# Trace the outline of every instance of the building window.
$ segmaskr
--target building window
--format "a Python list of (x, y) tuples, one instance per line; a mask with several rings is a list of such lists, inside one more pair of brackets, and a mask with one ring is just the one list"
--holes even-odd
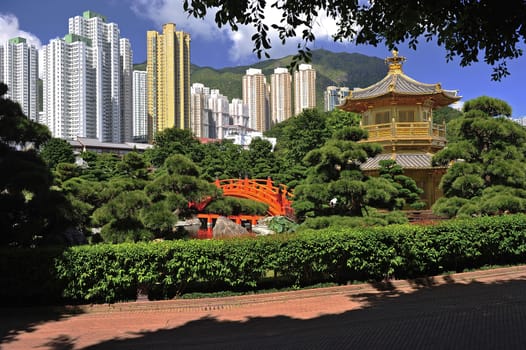
[(401, 122), (414, 122), (415, 120), (415, 111), (413, 110), (402, 110), (398, 112), (398, 121)]
[(375, 113), (375, 120), (376, 124), (379, 124), (390, 123), (390, 111), (381, 111)]
[(423, 112), (423, 120), (426, 121), (430, 121), (430, 112), (426, 110), (426, 111)]

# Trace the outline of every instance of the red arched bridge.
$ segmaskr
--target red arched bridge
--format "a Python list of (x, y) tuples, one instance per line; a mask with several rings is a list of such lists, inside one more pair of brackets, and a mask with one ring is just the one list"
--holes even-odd
[[(249, 199), (261, 202), (268, 205), (268, 209), (267, 213), (272, 216), (286, 216), (292, 219), (294, 218), (294, 213), (291, 206), (292, 202), (291, 199), (293, 195), (287, 190), (287, 186), (282, 184), (274, 186), (271, 177), (264, 179), (235, 179), (217, 180), (213, 183), (222, 190), (224, 196), (228, 196)], [(196, 216), (201, 220), (206, 220), (206, 230), (199, 230), (198, 238), (212, 238), (212, 229), (214, 222), (219, 216), (218, 214), (209, 214), (201, 213)], [(256, 225), (261, 216), (256, 215), (233, 215), (227, 217), (240, 225), (243, 221)], [(199, 203), (189, 203), (189, 206), (201, 211), (214, 199), (211, 196)]]
[[(243, 179), (233, 179), (217, 180), (213, 183), (223, 191), (223, 196), (228, 196), (249, 199), (264, 203), (268, 205), (268, 214), (272, 216), (286, 216), (293, 217), (292, 200), (291, 202), (292, 195), (287, 189), (286, 185), (280, 184), (275, 187), (271, 178), (263, 179), (251, 179), (245, 178)], [(208, 198), (200, 203), (190, 205), (201, 211), (204, 209), (213, 198)]]

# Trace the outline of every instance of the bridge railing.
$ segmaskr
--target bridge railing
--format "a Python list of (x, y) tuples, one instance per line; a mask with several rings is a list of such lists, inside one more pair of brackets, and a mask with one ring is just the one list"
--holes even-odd
[(271, 179), (272, 178), (262, 179), (251, 179), (246, 178), (242, 179), (236, 179), (216, 180), (215, 182), (216, 186), (222, 189), (224, 194), (228, 196), (233, 196), (253, 199), (257, 201), (263, 202), (269, 205), (269, 214), (274, 215), (283, 215), (292, 216), (291, 199), (294, 196), (288, 191), (287, 186), (281, 184), (275, 187)]

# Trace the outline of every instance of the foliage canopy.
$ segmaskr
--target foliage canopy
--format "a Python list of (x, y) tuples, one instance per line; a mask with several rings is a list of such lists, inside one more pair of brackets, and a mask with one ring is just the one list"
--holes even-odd
[[(335, 41), (351, 40), (358, 44), (377, 45), (384, 42), (389, 48), (393, 48), (405, 41), (415, 50), (420, 40), (430, 41), (435, 37), (439, 45), (444, 46), (447, 61), (459, 56), (461, 66), (467, 66), (479, 60), (479, 55), (483, 55), (484, 61), (494, 67), (493, 79), (498, 80), (509, 74), (505, 60), (516, 59), (524, 54), (520, 46), (526, 40), (526, 28), (525, 24), (526, 3), (521, 0), (508, 0), (505, 6), (493, 0), (470, 1), (454, 0), (436, 2), (412, 0), (406, 1), (380, 0), (374, 1), (322, 0), (294, 1), (264, 0), (250, 1), (184, 0), (183, 9), (193, 17), (204, 18), (210, 10), (215, 12), (215, 21), (218, 27), (228, 26), (235, 32), (241, 24), (251, 26), (256, 30), (252, 38), (256, 55), (269, 57), (268, 50), (275, 44), (270, 41), (270, 32), (276, 32), (282, 44), (297, 37), (302, 37), (303, 45), (299, 44), (292, 66), (297, 65), (298, 61), (310, 59), (309, 43), (315, 42), (314, 24), (324, 15), (337, 21), (337, 30), (333, 37)], [(267, 6), (281, 12), (281, 17), (277, 23), (270, 23), (265, 17), (265, 10)]]
[(65, 140), (58, 138), (52, 138), (42, 146), (40, 150), (40, 155), (44, 161), (48, 164), (51, 169), (53, 169), (60, 163), (73, 163), (75, 160), (75, 158), (72, 146)]
[(507, 212), (518, 212), (526, 210), (526, 170), (524, 166), (526, 151), (526, 130), (519, 124), (503, 116), (512, 109), (503, 101), (485, 96), (466, 102), (463, 116), (455, 121), (457, 125), (457, 134), (454, 141), (434, 156), (433, 160), (435, 164), (445, 165), (452, 164), (442, 179), (440, 186), (445, 196), (438, 200), (433, 207), (434, 212), (450, 217), (458, 216), (491, 215)]
[(4, 97), (7, 91), (7, 86), (0, 82), (0, 164), (3, 168), (0, 172), (0, 244), (7, 244), (15, 246), (32, 246), (45, 242), (62, 243), (62, 233), (78, 220), (69, 202), (62, 193), (52, 188), (53, 177), (49, 168), (35, 150), (50, 139), (50, 133), (47, 128), (31, 120), (24, 115), (19, 104)]

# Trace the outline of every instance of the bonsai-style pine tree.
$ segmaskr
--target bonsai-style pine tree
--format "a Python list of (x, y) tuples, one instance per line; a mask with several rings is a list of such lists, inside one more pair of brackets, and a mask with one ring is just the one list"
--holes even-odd
[(526, 170), (525, 166), (526, 144), (526, 129), (505, 116), (511, 114), (511, 108), (503, 101), (486, 97), (482, 97), (466, 103), (458, 132), (458, 140), (436, 154), (432, 161), (436, 164), (446, 165), (452, 164), (442, 179), (440, 186), (445, 196), (438, 200), (432, 208), (436, 213), (450, 217), (456, 216), (491, 215), (508, 212), (518, 212), (526, 210)]
[(63, 243), (62, 234), (66, 228), (75, 225), (77, 219), (73, 216), (70, 204), (61, 193), (51, 189), (53, 179), (49, 168), (36, 151), (42, 144), (49, 140), (51, 136), (49, 131), (46, 127), (28, 119), (23, 113), (19, 104), (4, 97), (8, 90), (6, 84), (0, 83), (0, 240), (0, 244), (17, 246), (18, 245), (31, 246), (45, 243)]

